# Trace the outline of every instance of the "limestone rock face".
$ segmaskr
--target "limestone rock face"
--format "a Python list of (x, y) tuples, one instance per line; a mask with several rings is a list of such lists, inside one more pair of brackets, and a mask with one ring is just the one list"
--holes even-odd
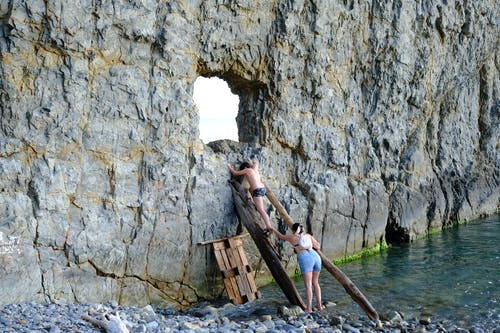
[[(125, 1), (3, 0), (0, 6), (0, 298), (3, 303), (31, 301), (115, 301), (135, 305), (151, 303), (179, 307), (222, 294), (222, 285), (211, 248), (196, 243), (236, 234), (240, 230), (233, 206), (226, 163), (253, 157), (260, 161), (263, 177), (296, 221), (303, 222), (322, 244), (324, 253), (332, 257), (354, 253), (385, 239), (392, 242), (412, 240), (432, 228), (493, 213), (499, 209), (500, 158), (499, 147), (499, 7), (496, 1), (444, 0), (440, 1), (298, 0), (250, 1), (202, 0), (180, 1), (148, 0)], [(239, 142), (220, 141), (205, 146), (199, 138), (199, 112), (193, 100), (193, 83), (198, 76), (217, 76), (226, 80), (240, 99), (238, 118)], [(247, 254), (258, 273), (266, 271), (251, 243)], [(280, 245), (290, 271), (296, 269), (291, 247)], [(270, 209), (273, 224), (277, 222), (275, 213)]]

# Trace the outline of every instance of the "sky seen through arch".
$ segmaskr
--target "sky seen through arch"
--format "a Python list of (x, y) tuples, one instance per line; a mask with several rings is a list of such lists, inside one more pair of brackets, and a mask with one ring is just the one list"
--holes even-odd
[(199, 129), (200, 131), (200, 139), (206, 144), (215, 140), (228, 139), (238, 141), (238, 131), (237, 124), (235, 119), (238, 113), (239, 97), (231, 93), (229, 86), (224, 80), (216, 77), (208, 78), (200, 76), (195, 80), (194, 87), (193, 98), (198, 108), (200, 117)]

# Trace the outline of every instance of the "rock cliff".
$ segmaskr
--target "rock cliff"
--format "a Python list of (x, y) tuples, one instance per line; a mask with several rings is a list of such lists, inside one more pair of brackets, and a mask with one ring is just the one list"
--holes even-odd
[[(210, 246), (197, 246), (198, 242), (233, 235), (239, 230), (231, 196), (226, 165), (253, 156), (259, 160), (265, 180), (297, 221), (304, 222), (323, 244), (323, 252), (332, 257), (354, 253), (385, 239), (391, 242), (410, 241), (432, 228), (496, 212), (499, 207), (499, 88), (499, 5), (497, 1), (445, 0), (388, 1), (370, 0), (203, 0), (168, 1), (160, 0), (3, 0), (0, 4), (0, 297), (3, 303), (31, 301), (116, 301), (136, 305), (154, 302), (166, 306), (182, 307), (220, 294), (222, 286)], [(239, 142), (219, 141), (205, 146), (199, 138), (199, 115), (192, 97), (194, 80), (199, 76), (217, 76), (226, 80), (240, 99), (238, 118)], [(290, 270), (295, 269), (291, 248), (279, 244)], [(248, 250), (254, 268), (261, 273), (260, 260), (250, 243)], [(275, 212), (269, 210), (275, 224)]]

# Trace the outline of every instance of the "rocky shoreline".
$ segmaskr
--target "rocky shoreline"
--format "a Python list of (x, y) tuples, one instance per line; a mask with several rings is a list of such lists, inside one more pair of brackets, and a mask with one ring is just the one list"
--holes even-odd
[[(327, 306), (326, 310), (307, 315), (297, 308), (279, 307), (274, 314), (265, 309), (252, 309), (250, 313), (246, 307), (226, 304), (219, 307), (206, 303), (186, 310), (178, 311), (170, 309), (156, 309), (149, 305), (141, 308), (137, 307), (118, 306), (114, 301), (103, 305), (87, 303), (81, 304), (40, 304), (31, 303), (0, 305), (0, 332), (58, 333), (63, 332), (86, 332), (93, 333), (102, 332), (99, 328), (81, 318), (91, 308), (101, 308), (113, 311), (117, 311), (131, 333), (160, 332), (164, 333), (185, 332), (205, 333), (212, 332), (257, 332), (261, 333), (298, 332), (329, 332), (336, 333), (347, 332), (351, 333), (374, 332), (436, 332), (477, 333), (490, 332), (482, 322), (466, 328), (447, 320), (428, 317), (405, 319), (397, 312), (385, 315), (380, 324), (356, 314), (339, 314), (333, 309), (334, 305)], [(491, 332), (500, 333), (500, 324)]]

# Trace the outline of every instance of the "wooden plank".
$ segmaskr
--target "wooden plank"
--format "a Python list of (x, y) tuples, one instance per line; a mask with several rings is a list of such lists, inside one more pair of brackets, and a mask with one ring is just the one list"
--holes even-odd
[(248, 274), (241, 274), (243, 282), (244, 280), (245, 294), (250, 297), (251, 295), (255, 293), (255, 291), (252, 287), (250, 283), (249, 277)]
[(230, 259), (229, 259), (226, 251), (225, 250), (221, 250), (223, 251), (220, 251), (220, 255), (222, 259), (223, 263), (223, 268), (224, 266), (225, 270), (231, 270), (233, 268), (231, 264)]
[(243, 246), (242, 239), (240, 238), (230, 238), (228, 240), (230, 247), (235, 248), (235, 249), (240, 247)]
[(226, 249), (227, 248), (226, 243), (225, 241), (218, 241), (220, 242), (215, 242), (212, 244), (214, 249), (217, 250), (221, 251)]
[(273, 277), (284, 293), (288, 300), (293, 305), (297, 305), (304, 309), (306, 308), (304, 303), (294, 284), (281, 264), (279, 257), (269, 240), (264, 233), (260, 215), (257, 211), (248, 193), (248, 190), (243, 188), (238, 182), (232, 180), (231, 185), (235, 206), (240, 220), (250, 234), (270, 271)]
[(241, 242), (239, 243), (235, 240), (230, 239), (229, 241), (228, 239), (230, 250), (231, 248), (231, 256), (234, 261), (234, 266), (241, 267), (239, 266), (244, 266), (239, 249), (241, 248)]
[(224, 279), (224, 281), (228, 295), (231, 301), (238, 304), (241, 304), (241, 298), (239, 294), (237, 285), (234, 277), (230, 277), (232, 278), (228, 278)]
[(221, 272), (224, 278), (229, 278), (234, 277), (239, 274), (236, 273), (236, 269), (232, 268), (231, 269), (223, 270), (221, 270)]
[(219, 270), (227, 270), (227, 268), (222, 257), (221, 251), (219, 250), (214, 250), (214, 254), (219, 267)]
[(233, 249), (232, 249), (229, 247), (227, 247), (225, 253), (226, 258), (227, 256), (228, 266), (232, 269), (233, 269), (237, 268), (236, 261), (233, 254)]
[[(321, 257), (322, 263), (326, 270), (340, 283), (355, 302), (363, 309), (370, 319), (377, 321), (379, 321), (379, 315), (368, 300), (347, 276), (325, 256), (321, 253), (320, 249), (315, 249)], [(293, 219), (288, 214), (285, 209), (274, 195), (270, 188), (266, 185), (266, 196), (276, 209), (279, 214), (291, 229), (294, 223)]]
[(239, 295), (244, 296), (242, 295), (246, 295), (246, 291), (243, 279), (241, 275), (236, 275), (235, 278), (238, 288)]
[(231, 283), (229, 278), (224, 278), (224, 284), (226, 288), (226, 291), (228, 295), (228, 298), (232, 301), (235, 297), (235, 292), (233, 291)]
[(242, 295), (246, 295), (249, 300), (255, 300), (257, 294), (257, 287), (251, 273), (251, 269), (248, 262), (246, 255), (243, 248), (243, 244), (241, 238), (229, 239), (230, 245), (233, 250), (233, 256), (237, 259), (238, 263), (237, 263), (239, 274), (242, 276), (241, 281), (243, 290)]
[(258, 289), (255, 283), (253, 276), (252, 271), (248, 263), (248, 261), (242, 247), (239, 247), (238, 249), (239, 255), (240, 253), (241, 260), (244, 265), (242, 268), (243, 273), (246, 277), (246, 280), (248, 284), (248, 290), (249, 290), (247, 294), (248, 295), (252, 294), (252, 296), (248, 296), (253, 298), (251, 299), (256, 299), (256, 293)]
[(251, 270), (243, 248), (242, 237), (233, 237), (231, 238), (223, 238), (212, 242), (217, 263), (221, 272), (229, 299), (234, 303), (241, 304), (256, 298), (259, 294), (252, 275), (250, 274)]
[(231, 239), (228, 240), (229, 245), (227, 249), (228, 257), (230, 258), (232, 266), (236, 272), (235, 275), (239, 293), (242, 297), (251, 293), (249, 286), (247, 282), (246, 276), (244, 276), (244, 267), (242, 263), (240, 254), (238, 249), (238, 245)]
[(245, 295), (249, 295), (253, 293), (255, 291), (253, 290), (252, 289), (247, 275), (243, 270), (240, 275), (241, 276), (242, 286)]
[(247, 261), (246, 255), (242, 246), (238, 246), (236, 249), (236, 255), (238, 255), (239, 259), (240, 264), (241, 262), (241, 266), (245, 266), (243, 267), (249, 266), (248, 259)]
[(247, 277), (250, 287), (252, 291), (252, 293), (256, 293), (258, 290), (258, 289), (255, 283), (252, 272), (250, 271), (246, 274), (247, 276)]
[(239, 274), (243, 277), (245, 293), (246, 295), (250, 295), (255, 293), (257, 289), (257, 288), (253, 279), (253, 275), (251, 274), (251, 270), (249, 265), (247, 264), (243, 264), (244, 261), (246, 261), (246, 256), (242, 258), (241, 259), (241, 254), (240, 252), (241, 248), (239, 248), (238, 251), (242, 265), (238, 265)]
[(198, 242), (197, 245), (205, 245), (209, 244), (223, 241), (229, 239), (234, 239), (232, 238), (241, 239), (242, 237), (246, 237), (250, 235), (248, 233), (244, 233), (244, 234), (237, 235), (230, 237), (226, 237), (218, 239), (208, 241)]
[(235, 299), (237, 304), (242, 304), (242, 300), (241, 295), (239, 291), (238, 284), (236, 278), (237, 277), (234, 277), (230, 278), (231, 285), (234, 292), (234, 299)]
[(219, 266), (219, 269), (222, 271), (226, 271), (231, 269), (230, 265), (228, 263), (225, 251), (223, 250), (221, 251), (216, 251), (214, 252)]
[(240, 299), (238, 291), (234, 278), (234, 272), (230, 266), (224, 249), (222, 250), (218, 250), (214, 251), (221, 272), (224, 278), (224, 282), (229, 299), (234, 303), (240, 304)]

